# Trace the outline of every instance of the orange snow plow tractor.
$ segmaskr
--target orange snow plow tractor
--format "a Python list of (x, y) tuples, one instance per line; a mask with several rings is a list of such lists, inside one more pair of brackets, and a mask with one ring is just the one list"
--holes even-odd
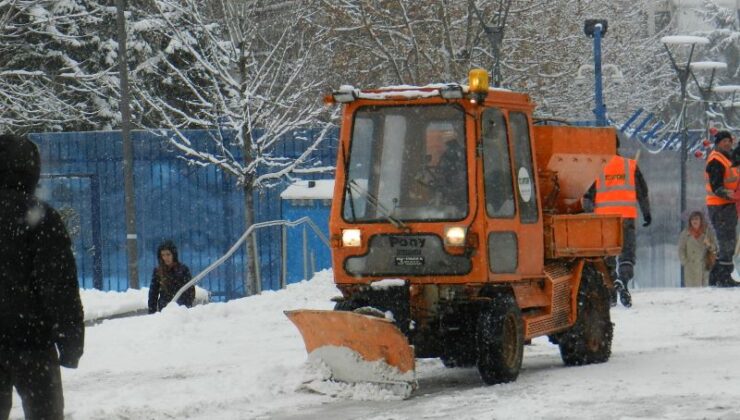
[[(353, 382), (414, 383), (414, 359), (438, 357), (447, 367), (476, 366), (486, 385), (516, 380), (522, 363), (524, 344), (535, 337), (546, 336), (559, 347), (564, 364), (575, 365), (605, 362), (610, 357), (613, 328), (610, 318), (609, 292), (613, 282), (605, 258), (619, 254), (622, 244), (621, 217), (583, 213), (581, 199), (616, 150), (614, 129), (543, 125), (532, 120), (534, 105), (527, 95), (489, 87), (486, 71), (472, 70), (468, 85), (446, 84), (366, 90), (344, 87), (327, 98), (327, 102), (343, 104), (343, 112), (330, 223), (330, 237), (335, 284), (343, 296), (337, 298), (334, 311), (294, 311), (286, 313), (302, 333), (310, 357), (318, 358), (329, 367), (335, 379)], [(371, 368), (350, 368), (351, 362)]]

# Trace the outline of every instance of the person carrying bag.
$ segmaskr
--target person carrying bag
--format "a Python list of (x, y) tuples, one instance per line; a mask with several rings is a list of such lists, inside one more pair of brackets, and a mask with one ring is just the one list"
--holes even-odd
[(703, 213), (698, 211), (695, 211), (690, 214), (689, 221), (687, 228), (682, 231), (679, 239), (678, 252), (680, 261), (684, 269), (684, 282), (685, 287), (705, 287), (709, 285), (709, 274), (715, 263), (716, 263), (718, 246), (716, 236), (713, 231), (709, 228)]

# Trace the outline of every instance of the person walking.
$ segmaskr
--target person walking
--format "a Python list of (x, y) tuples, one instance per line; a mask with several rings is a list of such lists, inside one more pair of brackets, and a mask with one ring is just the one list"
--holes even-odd
[[(149, 292), (148, 309), (150, 314), (161, 310), (172, 300), (179, 289), (191, 280), (191, 274), (187, 265), (180, 263), (176, 246), (172, 241), (165, 241), (157, 248), (157, 255), (158, 265), (153, 271)], [(183, 305), (187, 307), (192, 307), (195, 297), (195, 287), (191, 285), (180, 297), (177, 301), (178, 305)]]
[(710, 220), (716, 234), (719, 246), (717, 261), (709, 276), (709, 285), (720, 287), (734, 287), (740, 285), (732, 279), (731, 275), (734, 270), (733, 257), (735, 251), (738, 214), (735, 207), (735, 192), (740, 174), (738, 167), (733, 164), (732, 148), (733, 140), (730, 132), (722, 130), (716, 133), (714, 138), (715, 146), (708, 156), (705, 171), (706, 203)]
[(705, 287), (709, 285), (709, 269), (712, 267), (707, 267), (707, 253), (716, 254), (718, 247), (717, 240), (714, 232), (710, 229), (702, 212), (698, 211), (694, 211), (690, 215), (687, 228), (682, 231), (679, 237), (678, 248), (678, 253), (680, 262), (684, 270), (684, 287)]
[[(616, 153), (607, 164), (599, 176), (584, 197), (585, 208), (592, 206), (595, 214), (603, 214), (620, 215), (622, 219), (623, 242), (622, 251), (617, 258), (607, 258), (606, 262), (610, 270), (616, 278), (610, 302), (614, 306), (618, 297), (624, 307), (632, 307), (632, 299), (628, 287), (628, 283), (634, 276), (634, 265), (636, 261), (636, 219), (638, 215), (638, 204), (643, 216), (643, 227), (649, 226), (652, 220), (648, 195), (648, 187), (638, 166), (636, 160), (623, 157)], [(619, 140), (617, 136), (616, 143), (619, 149)]]
[(12, 135), (0, 135), (0, 419), (8, 419), (12, 405), (13, 387), (17, 391), (21, 399), (26, 419), (61, 420), (64, 416), (64, 401), (60, 366), (68, 368), (76, 368), (83, 353), (84, 341), (84, 316), (79, 291), (76, 267), (69, 235), (60, 215), (48, 204), (34, 197), (34, 192), (40, 177), (40, 157), (36, 145), (24, 137)]

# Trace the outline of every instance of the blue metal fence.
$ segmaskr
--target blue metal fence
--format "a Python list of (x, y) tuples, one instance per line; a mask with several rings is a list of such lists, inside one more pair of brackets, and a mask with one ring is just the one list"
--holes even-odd
[[(131, 134), (134, 147), (134, 161), (140, 284), (148, 287), (155, 260), (155, 249), (163, 239), (173, 239), (179, 247), (180, 258), (196, 274), (224, 253), (244, 231), (244, 209), (242, 192), (233, 179), (215, 168), (191, 165), (179, 158), (165, 138), (146, 131), (136, 131)], [(124, 211), (121, 132), (73, 132), (69, 133), (37, 133), (29, 136), (40, 147), (43, 175), (40, 192), (52, 205), (62, 210), (73, 236), (81, 287), (98, 287), (104, 290), (124, 290), (128, 287)], [(203, 284), (215, 299), (229, 299), (244, 295), (244, 253), (240, 252), (206, 278)], [(267, 229), (258, 233), (260, 271), (263, 289), (275, 288), (280, 283), (280, 229)], [(256, 192), (256, 222), (282, 218), (278, 186)], [(288, 158), (299, 156), (319, 133), (309, 130), (296, 133), (282, 141), (276, 152)], [(332, 133), (311, 156), (312, 163), (322, 166), (334, 166), (336, 155), (336, 133)], [(208, 143), (208, 131), (192, 130), (187, 137), (196, 146)], [(318, 173), (300, 176), (305, 179), (320, 179), (334, 175)]]

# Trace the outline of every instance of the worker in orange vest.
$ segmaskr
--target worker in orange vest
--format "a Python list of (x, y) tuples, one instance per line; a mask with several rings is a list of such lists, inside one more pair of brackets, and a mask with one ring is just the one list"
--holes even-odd
[[(592, 207), (595, 214), (617, 214), (622, 216), (623, 240), (622, 253), (616, 258), (607, 258), (607, 264), (615, 279), (611, 299), (612, 306), (616, 306), (617, 296), (623, 305), (628, 308), (632, 306), (631, 294), (628, 289), (628, 283), (634, 276), (634, 265), (636, 261), (636, 232), (635, 221), (638, 215), (638, 204), (642, 213), (644, 221), (643, 226), (647, 228), (652, 222), (648, 194), (648, 188), (643, 176), (638, 167), (636, 160), (614, 155), (584, 197), (584, 208)], [(620, 141), (617, 136), (617, 149)]]
[(718, 131), (714, 137), (715, 146), (708, 156), (705, 172), (706, 203), (710, 219), (719, 243), (719, 251), (717, 257), (717, 262), (710, 273), (709, 286), (726, 287), (734, 287), (740, 285), (732, 279), (731, 275), (734, 270), (733, 263), (733, 258), (736, 242), (736, 228), (738, 220), (738, 216), (735, 206), (734, 193), (738, 185), (738, 180), (740, 172), (734, 163), (732, 155), (733, 139), (730, 131)]

